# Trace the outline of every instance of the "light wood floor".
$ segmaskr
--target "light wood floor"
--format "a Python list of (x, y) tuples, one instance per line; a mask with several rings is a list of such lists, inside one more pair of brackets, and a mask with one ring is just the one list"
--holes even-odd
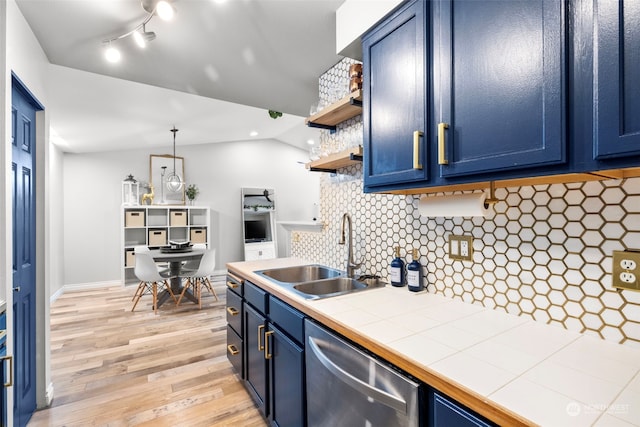
[(150, 296), (144, 296), (132, 314), (131, 310), (134, 288), (118, 286), (106, 289), (65, 293), (51, 307), (51, 344), (54, 397), (51, 407), (34, 413), (28, 427), (53, 426), (261, 426), (266, 425), (226, 358), (226, 327), (224, 282), (213, 284), (221, 301), (216, 302), (210, 294), (203, 295), (202, 311), (193, 303), (183, 302), (179, 308), (166, 302), (155, 316), (151, 309)]

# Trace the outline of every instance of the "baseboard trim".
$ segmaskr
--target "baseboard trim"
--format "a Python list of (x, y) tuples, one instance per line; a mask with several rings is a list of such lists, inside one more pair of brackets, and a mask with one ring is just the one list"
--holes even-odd
[(45, 398), (47, 407), (51, 406), (54, 396), (54, 388), (53, 383), (49, 383), (49, 384), (46, 390)]
[(119, 281), (106, 281), (102, 282), (93, 282), (74, 284), (67, 284), (53, 294), (50, 298), (50, 303), (54, 302), (61, 296), (66, 292), (70, 292), (84, 290), (100, 289), (104, 288), (113, 287), (121, 287), (124, 285)]
[[(70, 292), (75, 291), (97, 289), (118, 286), (122, 287), (126, 285), (119, 281), (104, 281), (102, 282), (93, 282), (73, 284), (67, 284), (54, 293), (50, 298), (50, 303), (54, 303), (58, 298), (68, 291)], [(215, 270), (211, 277), (216, 281), (226, 281), (226, 270)]]

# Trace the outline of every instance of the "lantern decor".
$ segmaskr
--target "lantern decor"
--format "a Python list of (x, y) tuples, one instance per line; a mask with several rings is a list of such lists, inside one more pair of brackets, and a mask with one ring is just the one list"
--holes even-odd
[(122, 181), (122, 204), (125, 206), (135, 206), (139, 205), (139, 184), (137, 180), (130, 173), (126, 179)]

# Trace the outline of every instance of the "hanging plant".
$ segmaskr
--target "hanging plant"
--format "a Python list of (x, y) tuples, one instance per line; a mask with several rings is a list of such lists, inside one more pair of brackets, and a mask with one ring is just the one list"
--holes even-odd
[(278, 112), (273, 110), (268, 110), (268, 112), (269, 116), (273, 119), (277, 119), (277, 118), (282, 116), (283, 114), (282, 112)]

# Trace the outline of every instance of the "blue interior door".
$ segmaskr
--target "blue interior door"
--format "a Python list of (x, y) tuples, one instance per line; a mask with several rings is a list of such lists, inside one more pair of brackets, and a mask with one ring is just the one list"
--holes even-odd
[(36, 406), (36, 307), (35, 298), (36, 264), (35, 256), (36, 238), (35, 215), (35, 166), (36, 110), (40, 109), (37, 103), (24, 88), (17, 79), (12, 78), (12, 177), (13, 205), (13, 288), (14, 344), (13, 352), (15, 361), (14, 404), (14, 425), (18, 427), (26, 426)]

